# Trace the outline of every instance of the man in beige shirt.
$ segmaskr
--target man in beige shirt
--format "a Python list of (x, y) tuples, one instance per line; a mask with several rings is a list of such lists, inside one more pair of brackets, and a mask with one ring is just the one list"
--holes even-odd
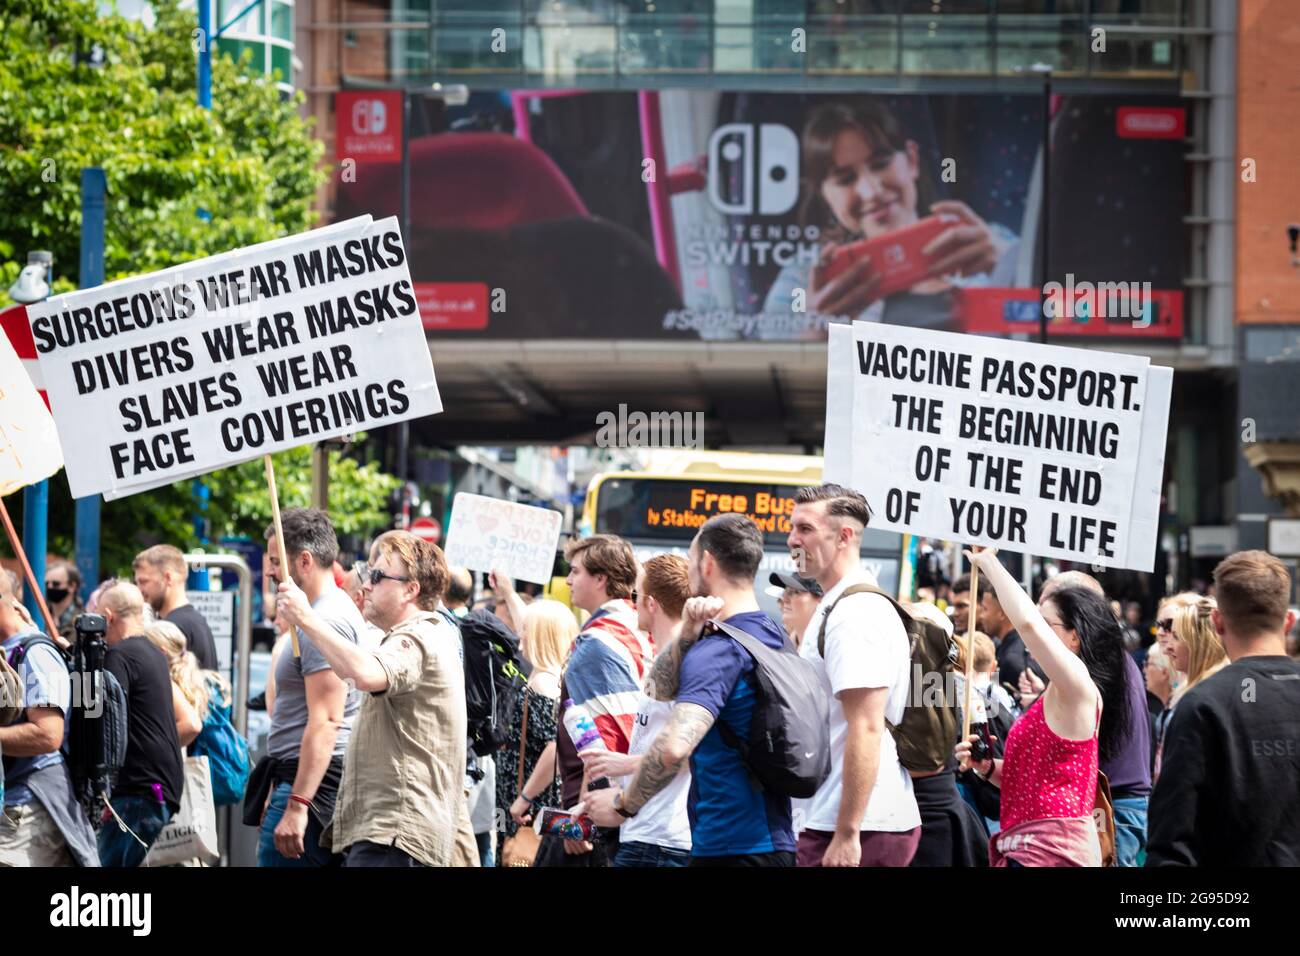
[(276, 609), (311, 637), (339, 677), (366, 694), (353, 726), (332, 825), (321, 842), (345, 854), (345, 866), (427, 866), (476, 865), (477, 852), (465, 798), (466, 708), (459, 633), (435, 611), (449, 578), (442, 550), (403, 531), (381, 534), (370, 551), (369, 578), (363, 586), (365, 618), (387, 632), (378, 648), (370, 652), (342, 639), (317, 619), (301, 591), (290, 582), (280, 585)]

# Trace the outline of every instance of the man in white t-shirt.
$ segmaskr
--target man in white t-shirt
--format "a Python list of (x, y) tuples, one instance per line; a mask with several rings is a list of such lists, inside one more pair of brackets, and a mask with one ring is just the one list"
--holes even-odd
[[(910, 777), (899, 761), (895, 742), (885, 723), (901, 721), (909, 690), (910, 658), (907, 635), (893, 605), (880, 594), (855, 593), (839, 599), (850, 586), (877, 584), (860, 563), (861, 537), (872, 513), (862, 494), (832, 483), (802, 488), (796, 493), (788, 543), (800, 574), (817, 580), (824, 594), (805, 631), (799, 654), (814, 665), (832, 699), (830, 712), (831, 774), (804, 808), (804, 826), (797, 843), (798, 866), (907, 866), (917, 850), (921, 821)], [(819, 638), (824, 619), (832, 608), (825, 630), (824, 653)]]
[[(627, 755), (597, 748), (582, 754), (589, 779), (622, 776), (622, 786), (627, 788), (656, 737), (668, 722), (677, 690), (680, 660), (691, 643), (681, 637), (683, 607), (690, 594), (688, 562), (680, 556), (664, 554), (652, 557), (640, 567), (634, 594), (638, 628), (650, 635), (658, 653), (642, 693)], [(612, 865), (616, 867), (688, 867), (691, 855), (691, 829), (687, 806), (691, 781), (690, 765), (684, 764), (675, 779), (643, 805), (638, 813), (621, 824), (619, 849)]]

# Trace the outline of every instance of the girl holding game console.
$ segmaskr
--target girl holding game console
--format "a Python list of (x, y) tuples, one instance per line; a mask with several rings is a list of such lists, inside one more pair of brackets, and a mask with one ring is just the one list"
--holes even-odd
[[(819, 226), (824, 240), (816, 267), (793, 264), (784, 268), (767, 294), (765, 313), (793, 312), (797, 288), (803, 290), (806, 313), (951, 331), (955, 324), (953, 289), (966, 285), (1012, 286), (1017, 240), (1008, 230), (987, 224), (962, 201), (935, 199), (933, 188), (922, 170), (918, 142), (906, 137), (893, 114), (879, 101), (867, 100), (853, 103), (829, 103), (816, 107), (805, 125), (802, 138), (802, 224)], [(891, 255), (915, 257), (912, 271), (919, 269), (921, 280), (903, 288), (890, 288), (883, 263), (876, 262), (859, 244), (895, 233), (900, 240)]]

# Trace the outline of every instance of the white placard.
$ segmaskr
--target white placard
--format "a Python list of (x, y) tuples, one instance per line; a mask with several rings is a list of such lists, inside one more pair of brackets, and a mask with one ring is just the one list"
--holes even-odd
[(54, 421), (6, 335), (0, 331), (0, 496), (6, 496), (19, 489), (47, 478), (56, 473), (63, 464), (62, 454)]
[(1278, 518), (1270, 518), (1268, 522), (1268, 551), (1275, 556), (1292, 558), (1300, 556), (1300, 519)]
[(1151, 368), (1145, 357), (868, 323), (830, 329), (825, 476), (863, 491), (874, 510), (873, 527), (1113, 567), (1152, 570), (1172, 372)]
[(218, 670), (224, 673), (231, 672), (235, 634), (235, 591), (187, 591), (186, 594), (189, 601), (204, 617), (213, 635), (218, 657)]
[(373, 222), (364, 218), (54, 298), (27, 310), (62, 446), (70, 451), (67, 473), (74, 498), (100, 492), (112, 499), (304, 444), (442, 411), (442, 406), (396, 218)]
[(446, 539), (445, 556), (448, 564), (485, 572), (500, 569), (513, 578), (540, 584), (547, 584), (551, 578), (563, 517), (557, 511), (461, 492), (455, 496)]

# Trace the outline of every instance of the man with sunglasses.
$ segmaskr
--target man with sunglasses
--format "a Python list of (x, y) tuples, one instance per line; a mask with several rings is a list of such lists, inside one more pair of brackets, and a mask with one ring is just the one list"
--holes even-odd
[[(349, 598), (364, 616), (365, 588), (370, 578), (370, 568), (366, 561), (356, 561), (345, 576), (343, 586)], [(384, 631), (367, 620), (360, 644), (364, 648), (372, 650), (378, 647), (384, 636)]]
[[(260, 764), (251, 777), (246, 805), (264, 804), (257, 865), (272, 867), (304, 867), (337, 865), (338, 860), (320, 844), (321, 835), (332, 816), (354, 718), (361, 704), (361, 695), (335, 674), (315, 639), (298, 628), (299, 657), (286, 647), (277, 658), (274, 677), (276, 691), (265, 767)], [(354, 645), (362, 642), (367, 626), (355, 604), (335, 582), (333, 568), (339, 548), (329, 515), (318, 509), (290, 508), (281, 515), (285, 549), (290, 565), (287, 576), (280, 567), (274, 524), (266, 528), (268, 574), (280, 583), (281, 594), (294, 589), (309, 602), (316, 618), (336, 636)], [(277, 594), (277, 614), (284, 614), (283, 602)]]
[(338, 636), (309, 605), (305, 593), (287, 584), (280, 596), (280, 611), (313, 640), (335, 673), (365, 694), (346, 757), (338, 807), (324, 842), (344, 853), (347, 866), (411, 867), (479, 864), (465, 796), (467, 721), (459, 631), (438, 612), (450, 576), (441, 550), (405, 531), (391, 531), (380, 536), (371, 548), (369, 580), (364, 588), (366, 618), (387, 632), (380, 647), (371, 653)]

